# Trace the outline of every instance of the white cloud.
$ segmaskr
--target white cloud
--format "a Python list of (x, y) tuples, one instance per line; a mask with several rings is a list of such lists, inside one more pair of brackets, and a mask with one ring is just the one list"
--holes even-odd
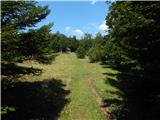
[(98, 26), (97, 27), (98, 29), (104, 31), (108, 31), (109, 29), (107, 25), (106, 26), (105, 21), (104, 21)]
[(70, 31), (71, 29), (71, 27), (67, 26), (65, 27), (65, 31)]
[(82, 36), (84, 33), (79, 29), (75, 29), (74, 31), (73, 29), (73, 34), (80, 36)]
[(91, 3), (93, 5), (95, 5), (96, 1), (97, 0), (92, 0)]
[(78, 29), (73, 29), (69, 26), (67, 26), (63, 29), (67, 32), (68, 32), (68, 34), (77, 36), (79, 38), (83, 36), (84, 34), (84, 32), (82, 30)]

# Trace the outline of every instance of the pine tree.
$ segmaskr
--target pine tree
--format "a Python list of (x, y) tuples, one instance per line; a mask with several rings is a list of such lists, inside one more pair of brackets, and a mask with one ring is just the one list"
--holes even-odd
[(28, 27), (32, 27), (43, 19), (48, 15), (50, 11), (47, 6), (42, 7), (37, 5), (37, 2), (31, 1), (1, 1), (1, 25), (2, 39), (1, 43), (2, 47), (2, 60), (9, 61), (13, 61), (19, 58), (24, 55), (22, 55), (19, 50), (20, 46), (18, 45), (20, 45), (19, 40), (20, 42), (20, 33)]

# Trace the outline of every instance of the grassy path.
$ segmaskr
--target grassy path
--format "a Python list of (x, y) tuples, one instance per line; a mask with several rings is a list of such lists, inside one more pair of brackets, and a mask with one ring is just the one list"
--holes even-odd
[[(90, 88), (86, 82), (87, 77), (90, 76), (90, 69), (89, 69), (87, 64), (83, 64), (88, 62), (84, 61), (86, 60), (77, 60), (75, 55), (71, 54), (72, 55), (68, 55), (60, 56), (63, 58), (67, 57), (66, 58), (64, 62), (66, 62), (63, 64), (67, 64), (69, 65), (67, 69), (70, 68), (74, 71), (72, 71), (72, 74), (69, 75), (71, 79), (69, 89), (71, 90), (71, 94), (67, 97), (70, 99), (70, 103), (67, 105), (66, 105), (64, 109), (60, 115), (60, 120), (103, 120), (104, 118), (104, 116), (96, 102), (94, 97), (92, 95)], [(71, 71), (68, 71), (69, 74)], [(69, 61), (67, 60), (68, 58), (69, 60)]]
[[(64, 106), (63, 110), (59, 114), (58, 120), (105, 120), (106, 116), (104, 115), (103, 111), (99, 106), (96, 99), (95, 98), (96, 94), (101, 96), (101, 98), (105, 99), (106, 97), (112, 99), (122, 99), (117, 95), (113, 95), (109, 93), (118, 91), (117, 89), (105, 83), (106, 77), (104, 74), (106, 71), (112, 73), (116, 73), (116, 72), (107, 68), (103, 68), (97, 63), (91, 63), (86, 59), (77, 59), (76, 55), (74, 53), (70, 53), (68, 54), (60, 54), (60, 55), (56, 57), (55, 62), (54, 60), (52, 64), (45, 65), (45, 64), (32, 63), (33, 67), (36, 68), (43, 69), (42, 74), (38, 76), (31, 75), (23, 77), (27, 80), (35, 81), (38, 80), (52, 79), (53, 78), (63, 80), (63, 81), (66, 85), (67, 86), (63, 89), (67, 89), (70, 90), (70, 94), (66, 97), (68, 98), (70, 102)], [(30, 64), (26, 62), (27, 63), (23, 63), (23, 66), (27, 66)], [(116, 108), (111, 106), (111, 110), (112, 108)], [(116, 81), (116, 78), (112, 78), (115, 79)], [(99, 99), (98, 102), (100, 101)]]

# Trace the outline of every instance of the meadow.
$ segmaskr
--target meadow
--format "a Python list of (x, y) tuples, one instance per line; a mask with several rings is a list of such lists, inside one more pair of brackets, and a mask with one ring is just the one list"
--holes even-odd
[[(22, 117), (27, 116), (26, 119), (31, 119), (36, 118), (66, 120), (104, 120), (109, 118), (109, 112), (106, 111), (112, 111), (118, 109), (118, 105), (110, 103), (104, 109), (100, 105), (101, 101), (106, 99), (110, 101), (122, 101), (122, 98), (119, 89), (111, 85), (108, 80), (110, 79), (117, 80), (113, 75), (119, 72), (99, 63), (90, 63), (88, 58), (82, 59), (78, 59), (74, 53), (58, 53), (55, 59), (49, 64), (45, 64), (39, 63), (35, 61), (25, 61), (22, 63), (17, 63), (16, 65), (22, 68), (31, 68), (34, 70), (40, 70), (36, 72), (28, 74), (19, 74), (18, 78), (16, 75), (17, 82), (13, 81), (13, 87), (8, 88), (3, 90), (3, 94), (2, 105), (3, 107), (3, 100), (6, 98), (11, 105), (6, 108), (13, 117), (9, 117), (19, 119)], [(9, 115), (4, 112), (2, 118)], [(15, 104), (14, 102), (22, 103), (20, 104)]]

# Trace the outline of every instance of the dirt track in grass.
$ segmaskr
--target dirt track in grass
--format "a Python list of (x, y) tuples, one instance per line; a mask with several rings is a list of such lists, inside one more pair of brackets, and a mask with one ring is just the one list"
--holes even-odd
[[(31, 74), (21, 75), (23, 76), (17, 79), (22, 80), (30, 83), (33, 84), (36, 82), (42, 82), (48, 80), (56, 81), (57, 80), (61, 81), (64, 85), (63, 90), (65, 91), (69, 91), (69, 93), (63, 99), (68, 102), (64, 104), (62, 105), (64, 106), (59, 105), (59, 101), (57, 97), (55, 103), (56, 104), (57, 102), (59, 107), (61, 107), (54, 117), (55, 118), (59, 120), (106, 120), (108, 119), (110, 114), (110, 110), (108, 108), (104, 108), (100, 107), (102, 99), (110, 98), (112, 99), (114, 98), (119, 99), (119, 96), (108, 94), (113, 91), (117, 91), (117, 89), (111, 86), (105, 82), (107, 76), (103, 73), (110, 72), (115, 72), (110, 69), (103, 68), (99, 63), (90, 63), (88, 59), (77, 59), (75, 53), (60, 53), (56, 58), (51, 64), (41, 64), (34, 61), (26, 61), (22, 63), (16, 65), (23, 67), (28, 67), (32, 66), (34, 70), (35, 69), (39, 69), (42, 70), (41, 74), (37, 75)], [(46, 89), (45, 91), (49, 88), (44, 88)], [(56, 94), (58, 93), (59, 92), (58, 90)], [(52, 111), (49, 112), (53, 113)], [(51, 90), (50, 93), (52, 93)], [(54, 90), (53, 93), (54, 95)], [(64, 95), (63, 93), (62, 96)]]

